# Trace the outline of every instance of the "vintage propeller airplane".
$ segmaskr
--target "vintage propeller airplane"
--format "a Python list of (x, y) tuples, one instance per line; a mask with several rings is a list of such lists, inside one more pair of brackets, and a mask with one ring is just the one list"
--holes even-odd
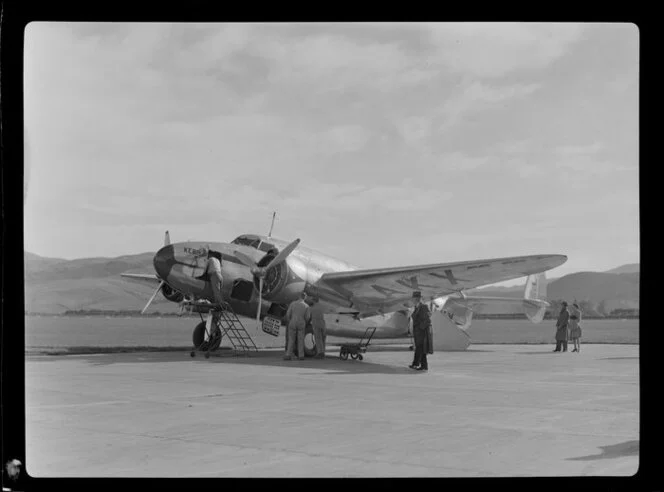
[[(172, 243), (167, 230), (163, 247), (153, 256), (155, 274), (121, 274), (126, 279), (156, 285), (156, 289), (142, 312), (146, 310), (160, 291), (167, 300), (179, 303), (214, 299), (212, 288), (205, 275), (208, 248), (221, 259), (223, 282), (222, 294), (236, 314), (256, 318), (258, 326), (263, 319), (263, 330), (270, 333), (266, 326), (282, 325), (289, 303), (305, 293), (317, 296), (324, 307), (328, 335), (361, 339), (369, 326), (377, 327), (373, 338), (408, 338), (412, 291), (418, 290), (433, 309), (434, 349), (466, 349), (470, 342), (467, 332), (475, 312), (523, 312), (535, 323), (541, 322), (549, 303), (539, 298), (543, 273), (564, 263), (568, 257), (557, 254), (546, 254), (400, 267), (363, 269), (300, 245), (300, 238), (290, 242), (271, 237), (272, 227), (268, 235), (244, 234), (227, 243), (196, 241)], [(465, 290), (528, 275), (523, 299), (474, 296), (466, 295)], [(305, 351), (309, 356), (315, 353), (313, 337), (309, 331), (305, 337)], [(194, 344), (202, 339), (200, 324), (194, 331)]]

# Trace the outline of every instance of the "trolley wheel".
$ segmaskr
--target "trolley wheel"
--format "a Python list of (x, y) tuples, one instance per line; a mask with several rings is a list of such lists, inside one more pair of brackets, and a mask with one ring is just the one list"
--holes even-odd
[(351, 355), (350, 353), (351, 359), (356, 360), (358, 359), (359, 354), (355, 353), (351, 353)]
[(348, 353), (345, 351), (344, 351), (340, 353), (340, 358), (343, 360), (347, 360), (348, 358)]
[(363, 356), (360, 354), (358, 354), (358, 358), (361, 362), (363, 360)]
[(191, 351), (190, 355), (193, 359), (195, 356), (195, 351)]
[(205, 358), (208, 359), (209, 359), (210, 355), (209, 352), (206, 352), (205, 354)]

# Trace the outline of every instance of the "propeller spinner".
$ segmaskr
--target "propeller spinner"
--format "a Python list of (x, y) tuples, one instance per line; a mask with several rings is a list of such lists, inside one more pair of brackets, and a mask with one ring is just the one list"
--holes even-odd
[(262, 298), (263, 284), (265, 277), (270, 269), (278, 265), (284, 261), (300, 243), (300, 239), (298, 238), (289, 244), (281, 251), (265, 266), (261, 266), (246, 254), (238, 251), (235, 252), (235, 256), (244, 264), (251, 269), (251, 273), (258, 279), (259, 285), (258, 290), (259, 296), (256, 319), (257, 321), (257, 328), (260, 321), (260, 313), (262, 302)]

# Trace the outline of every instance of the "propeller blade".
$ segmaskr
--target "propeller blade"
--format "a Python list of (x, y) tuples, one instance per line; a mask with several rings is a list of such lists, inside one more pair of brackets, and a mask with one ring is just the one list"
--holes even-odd
[(141, 314), (144, 314), (147, 309), (161, 289), (165, 282), (162, 280), (157, 288), (151, 297), (146, 305), (141, 312)]
[(259, 294), (257, 312), (256, 318), (257, 324), (257, 330), (260, 323), (260, 315), (262, 303), (262, 294), (263, 280), (263, 276), (259, 277)]
[(300, 243), (300, 239), (299, 238), (294, 241), (285, 247), (266, 267), (264, 267), (266, 271), (285, 260), (290, 254)]
[(254, 268), (256, 267), (256, 263), (252, 258), (245, 254), (237, 250), (234, 254), (236, 258), (240, 260), (244, 265), (250, 268)]

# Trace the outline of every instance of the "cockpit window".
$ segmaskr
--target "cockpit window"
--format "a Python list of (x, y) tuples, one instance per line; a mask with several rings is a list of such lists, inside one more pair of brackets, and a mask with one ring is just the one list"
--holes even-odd
[(276, 248), (271, 244), (266, 242), (262, 242), (260, 238), (256, 237), (248, 236), (239, 236), (230, 243), (232, 244), (241, 245), (245, 245), (261, 251), (267, 252), (270, 250)]
[(261, 242), (260, 246), (259, 247), (260, 250), (265, 252), (269, 252), (272, 250), (276, 250), (275, 246), (269, 243), (265, 242)]

